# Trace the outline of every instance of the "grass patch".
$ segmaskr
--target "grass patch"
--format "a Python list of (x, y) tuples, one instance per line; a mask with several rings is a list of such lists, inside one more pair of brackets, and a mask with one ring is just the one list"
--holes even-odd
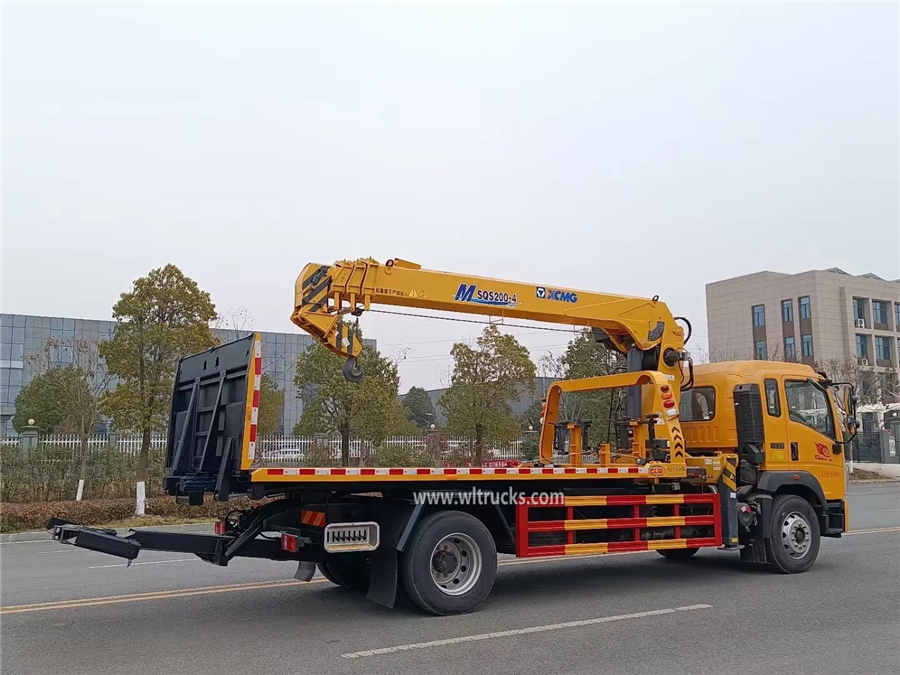
[(851, 481), (856, 480), (891, 480), (891, 477), (869, 470), (855, 467), (850, 477)]
[(123, 523), (122, 527), (130, 527), (132, 522), (142, 525), (169, 524), (178, 524), (186, 522), (208, 522), (233, 510), (250, 508), (251, 502), (245, 497), (239, 497), (226, 502), (216, 502), (208, 495), (204, 504), (195, 506), (176, 504), (174, 497), (156, 497), (146, 500), (146, 517), (138, 518), (134, 516), (135, 503), (134, 498), (57, 502), (11, 503), (0, 504), (0, 532), (7, 533), (43, 530), (50, 518), (61, 518), (78, 524), (93, 526), (112, 523)]
[(189, 518), (173, 516), (160, 516), (149, 515), (142, 517), (135, 517), (98, 524), (96, 527), (121, 529), (128, 528), (134, 528), (154, 526), (163, 526), (193, 524), (205, 524), (215, 522), (215, 519), (207, 517), (195, 518)]

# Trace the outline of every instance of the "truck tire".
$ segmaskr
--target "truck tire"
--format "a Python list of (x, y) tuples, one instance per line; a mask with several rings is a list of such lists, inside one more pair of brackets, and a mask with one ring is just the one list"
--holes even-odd
[(657, 551), (659, 554), (668, 559), (677, 560), (685, 560), (691, 557), (699, 551), (699, 548), (683, 548), (679, 549), (661, 549)]
[(795, 495), (775, 495), (772, 508), (772, 518), (769, 531), (771, 536), (765, 540), (766, 555), (769, 566), (781, 573), (792, 574), (805, 572), (815, 563), (820, 547), (820, 531), (819, 522), (814, 510), (808, 501)]
[(328, 563), (317, 563), (317, 567), (324, 577), (333, 583), (348, 590), (356, 592), (364, 592), (368, 590), (369, 580), (368, 559), (364, 556), (349, 554), (337, 554)]
[(434, 615), (452, 615), (472, 612), (485, 600), (493, 587), (497, 568), (497, 551), (492, 535), (481, 521), (469, 514), (457, 511), (442, 511), (427, 516), (416, 527), (402, 556), (400, 564), (400, 578), (408, 597), (421, 609)]

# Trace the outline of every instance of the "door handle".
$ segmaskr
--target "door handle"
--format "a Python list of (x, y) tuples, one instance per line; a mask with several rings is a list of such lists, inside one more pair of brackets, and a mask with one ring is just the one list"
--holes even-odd
[(791, 442), (791, 461), (799, 461), (799, 450), (797, 442)]

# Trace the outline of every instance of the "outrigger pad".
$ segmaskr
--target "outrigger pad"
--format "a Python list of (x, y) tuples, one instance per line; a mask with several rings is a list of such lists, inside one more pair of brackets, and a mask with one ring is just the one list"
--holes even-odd
[(307, 561), (299, 561), (297, 570), (294, 575), (294, 578), (303, 581), (310, 581), (314, 576), (316, 569), (316, 563)]

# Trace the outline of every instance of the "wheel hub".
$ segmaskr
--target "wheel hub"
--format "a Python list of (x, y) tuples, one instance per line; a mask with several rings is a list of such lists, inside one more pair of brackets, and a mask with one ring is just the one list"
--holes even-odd
[(433, 557), (432, 566), (440, 575), (445, 576), (449, 575), (459, 567), (459, 562), (455, 553), (449, 550), (438, 550)]
[(785, 517), (782, 524), (781, 533), (782, 544), (789, 555), (794, 558), (802, 558), (809, 552), (811, 541), (811, 529), (809, 524), (805, 518), (799, 513), (791, 513)]
[(432, 579), (436, 586), (444, 593), (448, 595), (461, 595), (469, 591), (477, 582), (481, 575), (482, 567), (482, 560), (481, 551), (472, 538), (464, 534), (456, 533), (447, 536), (439, 541), (432, 553), (430, 570)]

